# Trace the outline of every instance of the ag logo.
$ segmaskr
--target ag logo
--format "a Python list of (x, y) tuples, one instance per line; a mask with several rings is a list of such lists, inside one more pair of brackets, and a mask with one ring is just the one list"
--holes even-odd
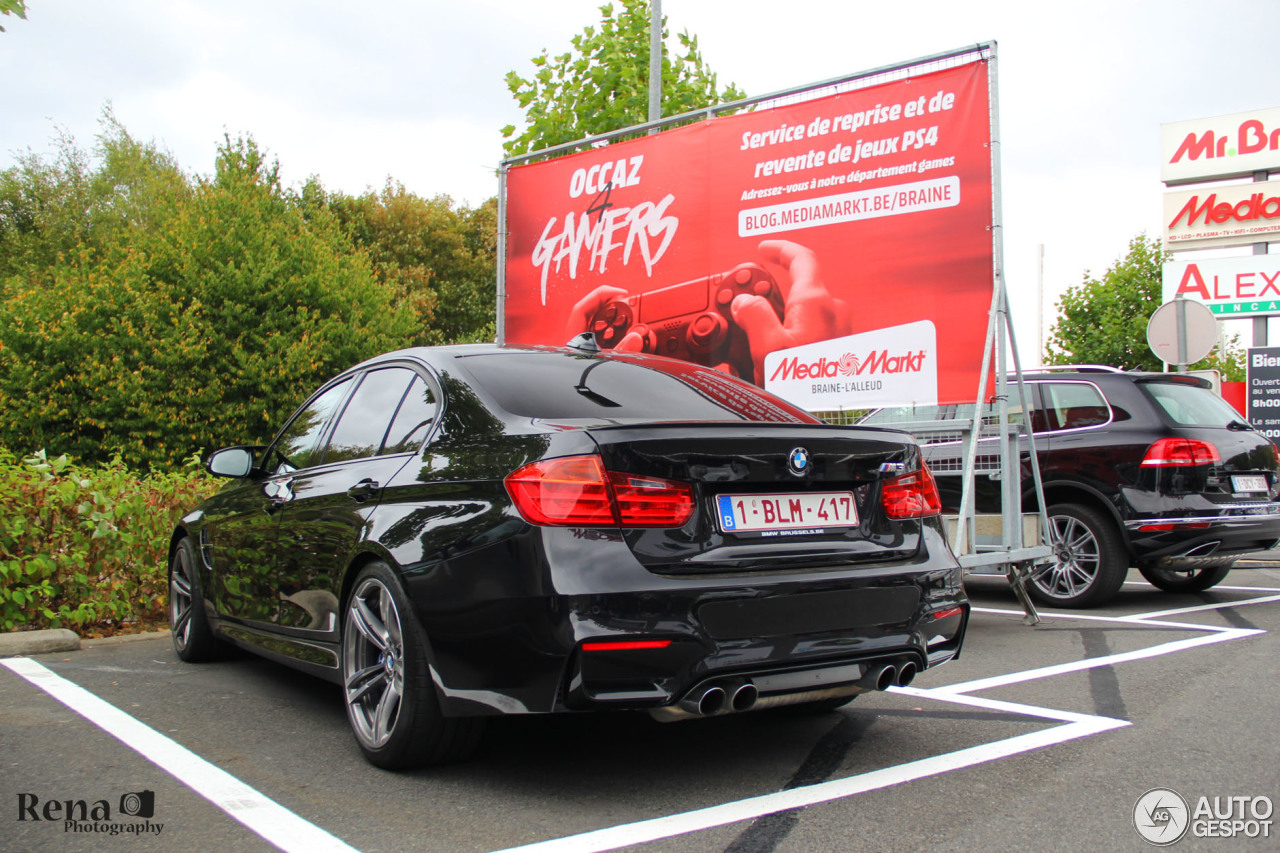
[(1190, 822), (1190, 810), (1184, 798), (1172, 789), (1154, 788), (1143, 794), (1134, 805), (1133, 820), (1135, 828), (1145, 841), (1158, 846), (1171, 845), (1182, 839), (1187, 832)]

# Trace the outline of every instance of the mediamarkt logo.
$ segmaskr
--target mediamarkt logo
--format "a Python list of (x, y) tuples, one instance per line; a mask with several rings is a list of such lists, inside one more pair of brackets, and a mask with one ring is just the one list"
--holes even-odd
[(1222, 224), (1233, 219), (1240, 222), (1280, 218), (1280, 196), (1267, 197), (1265, 193), (1257, 192), (1233, 205), (1229, 202), (1217, 203), (1217, 193), (1212, 193), (1201, 203), (1199, 194), (1192, 196), (1168, 225), (1171, 230), (1186, 216), (1186, 227), (1194, 226), (1201, 219), (1206, 226), (1211, 223)]
[(834, 378), (838, 373), (847, 376), (882, 373), (889, 374), (915, 372), (921, 371), (927, 351), (923, 349), (902, 355), (890, 355), (888, 348), (878, 351), (873, 351), (864, 359), (859, 359), (855, 354), (847, 353), (837, 360), (820, 357), (815, 361), (802, 363), (797, 355), (781, 361), (769, 378), (768, 382), (824, 378)]

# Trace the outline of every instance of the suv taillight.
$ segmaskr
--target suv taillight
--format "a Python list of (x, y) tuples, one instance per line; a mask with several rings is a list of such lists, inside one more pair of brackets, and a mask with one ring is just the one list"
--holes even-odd
[(1170, 437), (1160, 439), (1149, 447), (1141, 463), (1141, 467), (1185, 467), (1202, 465), (1217, 464), (1221, 462), (1221, 455), (1214, 444), (1202, 440)]
[(606, 471), (597, 455), (585, 455), (538, 461), (520, 468), (505, 479), (507, 489), (521, 515), (531, 523), (544, 526), (679, 527), (687, 522), (694, 509), (693, 487), (689, 484), (654, 477)]
[(921, 470), (899, 476), (884, 482), (881, 494), (881, 504), (890, 519), (899, 520), (917, 518), (940, 514), (941, 510), (941, 498), (935, 480), (927, 465), (923, 464)]

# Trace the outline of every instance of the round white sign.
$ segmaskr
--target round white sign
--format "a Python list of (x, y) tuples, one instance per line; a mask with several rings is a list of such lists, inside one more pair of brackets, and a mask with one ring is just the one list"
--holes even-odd
[[(1218, 342), (1219, 334), (1217, 319), (1210, 309), (1201, 302), (1187, 299), (1175, 299), (1160, 306), (1153, 314), (1147, 326), (1147, 340), (1153, 352), (1163, 361), (1169, 364), (1191, 364), (1204, 359)], [(1179, 312), (1185, 316), (1185, 361), (1179, 358)]]

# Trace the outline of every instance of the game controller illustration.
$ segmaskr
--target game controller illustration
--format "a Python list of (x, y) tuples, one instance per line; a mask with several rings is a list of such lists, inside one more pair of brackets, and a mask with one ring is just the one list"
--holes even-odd
[(734, 323), (729, 307), (736, 296), (746, 294), (764, 297), (772, 304), (780, 320), (785, 316), (782, 295), (776, 283), (764, 268), (754, 263), (744, 263), (725, 273), (711, 275), (607, 303), (595, 315), (588, 328), (602, 349), (613, 348), (629, 334), (639, 334), (645, 352), (678, 358), (713, 367), (726, 363), (739, 377), (754, 379), (754, 368), (745, 332)]

